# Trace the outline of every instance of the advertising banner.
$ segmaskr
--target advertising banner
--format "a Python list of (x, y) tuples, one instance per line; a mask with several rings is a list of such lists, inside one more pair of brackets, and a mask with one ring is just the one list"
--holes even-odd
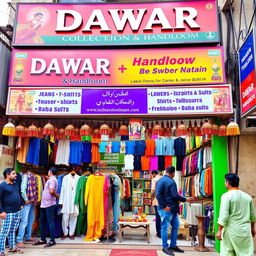
[(66, 88), (9, 88), (9, 95), (7, 109), (7, 115), (54, 115), (58, 116), (83, 115), (142, 115), (196, 115), (205, 114), (216, 115), (233, 113), (230, 85), (207, 86), (161, 88), (143, 88), (145, 89), (137, 88), (110, 89)]
[(155, 44), (200, 43), (211, 43), (220, 41), (217, 11), (217, 4), (215, 0), (187, 1), (148, 3), (135, 3), (81, 4), (18, 4), (16, 24), (13, 46), (72, 46), (76, 45), (85, 46), (124, 45)]
[(144, 49), (92, 50), (74, 50), (70, 51), (64, 50), (30, 50), (22, 49), (13, 51), (12, 62), (9, 80), (9, 85), (20, 86), (103, 86), (151, 86), (193, 84), (208, 84), (225, 83), (223, 48), (218, 46), (214, 47), (202, 47), (155, 49)]
[(256, 82), (255, 65), (255, 33), (253, 30), (239, 50), (239, 61), (240, 83), (240, 90), (241, 108), (241, 112), (242, 116), (248, 115), (251, 112), (255, 109), (256, 105), (256, 85), (255, 80)]
[(0, 148), (0, 180), (2, 180), (4, 179), (3, 175), (3, 171), (7, 168), (13, 168), (14, 166), (14, 158), (15, 152), (13, 148), (12, 150), (9, 146), (3, 145), (1, 143)]

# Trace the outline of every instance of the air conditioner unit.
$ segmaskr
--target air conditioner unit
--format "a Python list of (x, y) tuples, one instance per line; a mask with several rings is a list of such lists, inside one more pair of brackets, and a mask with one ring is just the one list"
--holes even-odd
[(243, 134), (256, 135), (256, 116), (249, 116), (251, 117), (243, 118), (241, 120), (241, 124), (240, 126), (241, 130), (241, 134)]

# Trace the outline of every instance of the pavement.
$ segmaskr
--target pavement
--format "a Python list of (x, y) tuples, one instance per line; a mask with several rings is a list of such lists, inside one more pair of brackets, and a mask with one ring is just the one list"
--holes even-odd
[[(36, 247), (37, 248), (31, 247), (23, 249), (24, 251), (24, 256), (81, 256), (86, 256), (84, 255), (93, 256), (109, 256), (111, 252), (111, 249), (127, 249), (127, 250), (131, 249), (139, 251), (145, 249), (151, 249), (157, 251), (158, 256), (163, 256), (167, 255), (162, 252), (161, 247), (157, 247), (147, 246), (149, 247), (141, 246), (120, 246), (110, 245), (112, 246), (104, 245), (98, 245), (100, 244), (88, 246), (87, 245), (88, 249), (84, 246), (81, 248), (67, 248), (71, 245), (62, 245), (58, 245), (54, 247), (50, 248)], [(200, 252), (194, 251), (193, 247), (182, 247), (185, 251), (185, 253), (175, 253), (176, 256), (214, 256), (220, 255), (212, 250), (209, 252)], [(138, 256), (143, 254), (137, 253)], [(121, 255), (125, 256), (125, 252)], [(9, 252), (7, 255), (11, 255)]]

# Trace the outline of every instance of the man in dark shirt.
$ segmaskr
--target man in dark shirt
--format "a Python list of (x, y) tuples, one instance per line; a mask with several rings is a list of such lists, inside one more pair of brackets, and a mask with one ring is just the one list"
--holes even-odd
[[(175, 173), (175, 168), (172, 166), (167, 167), (165, 175), (156, 183), (156, 197), (158, 201), (158, 212), (161, 218), (161, 233), (163, 252), (169, 255), (175, 255), (171, 250), (183, 253), (184, 251), (178, 247), (176, 242), (178, 233), (179, 225), (179, 219), (178, 215), (179, 211), (179, 202), (184, 202), (186, 201), (191, 202), (194, 200), (191, 198), (186, 198), (179, 195), (177, 191), (177, 187), (175, 181), (173, 180)], [(167, 241), (168, 239), (168, 230), (171, 224), (172, 227), (170, 248)]]
[(3, 221), (2, 222), (2, 227), (0, 235), (0, 256), (5, 256), (5, 240), (8, 235), (9, 248), (9, 252), (16, 252), (23, 253), (21, 250), (15, 247), (15, 233), (19, 225), (22, 205), (22, 201), (19, 187), (18, 186), (15, 181), (16, 179), (16, 174), (14, 170), (10, 168), (6, 168), (3, 173), (5, 179), (0, 185), (0, 217)]

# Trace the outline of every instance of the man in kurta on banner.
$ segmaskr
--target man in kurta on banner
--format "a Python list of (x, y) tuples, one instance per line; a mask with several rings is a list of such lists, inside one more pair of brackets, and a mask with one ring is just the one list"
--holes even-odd
[(254, 254), (253, 236), (255, 236), (255, 230), (256, 214), (252, 198), (247, 194), (239, 189), (239, 177), (235, 174), (231, 173), (225, 175), (225, 185), (228, 190), (229, 191), (223, 194), (221, 200), (220, 213), (218, 221), (219, 226), (218, 231), (216, 235), (217, 239), (221, 240), (221, 256), (253, 256)]

